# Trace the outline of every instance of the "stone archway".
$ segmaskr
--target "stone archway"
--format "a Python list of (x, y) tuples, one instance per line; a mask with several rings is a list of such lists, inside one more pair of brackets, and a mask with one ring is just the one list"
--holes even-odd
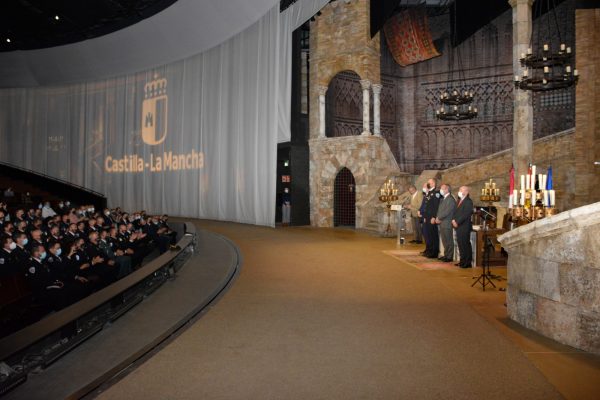
[(326, 112), (326, 137), (354, 136), (362, 134), (363, 128), (363, 105), (362, 90), (359, 75), (353, 71), (342, 71), (335, 75), (331, 80), (329, 84), (325, 99), (326, 104), (325, 108)]
[(343, 167), (338, 173), (334, 182), (334, 227), (341, 226), (350, 226), (354, 228), (356, 223), (356, 185), (354, 176), (348, 168)]

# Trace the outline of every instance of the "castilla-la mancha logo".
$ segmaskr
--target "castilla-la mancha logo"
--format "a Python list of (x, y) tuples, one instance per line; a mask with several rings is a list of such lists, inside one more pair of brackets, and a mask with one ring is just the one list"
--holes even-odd
[(164, 78), (158, 79), (158, 75), (155, 75), (154, 79), (144, 85), (144, 98), (142, 106), (142, 138), (144, 142), (149, 145), (157, 145), (161, 143), (165, 140), (167, 133), (168, 95), (167, 97), (167, 80)]

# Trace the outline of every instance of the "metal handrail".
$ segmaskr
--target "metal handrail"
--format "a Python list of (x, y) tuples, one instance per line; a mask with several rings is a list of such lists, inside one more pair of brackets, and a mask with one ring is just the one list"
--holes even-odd
[(105, 196), (101, 193), (85, 187), (75, 184), (71, 182), (42, 173), (10, 163), (4, 161), (0, 161), (0, 165), (15, 169), (42, 177), (46, 179), (52, 180), (56, 182), (59, 182), (89, 193), (100, 197), (105, 198)]

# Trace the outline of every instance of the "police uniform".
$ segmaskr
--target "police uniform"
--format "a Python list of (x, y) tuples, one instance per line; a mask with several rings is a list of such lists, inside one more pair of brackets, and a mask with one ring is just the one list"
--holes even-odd
[(0, 250), (0, 276), (9, 276), (15, 273), (17, 268), (17, 265), (15, 257), (14, 251), (8, 251), (2, 247)]
[(65, 307), (68, 303), (67, 289), (65, 288), (64, 284), (52, 270), (43, 262), (37, 259), (31, 258), (27, 266), (25, 276), (38, 300), (42, 303), (48, 304), (52, 309), (57, 310)]
[(423, 230), (426, 238), (426, 247), (424, 255), (430, 258), (437, 258), (439, 253), (439, 238), (437, 225), (431, 223), (431, 219), (436, 217), (440, 201), (443, 198), (437, 189), (431, 189), (424, 198), (423, 210), (422, 213), (424, 220)]

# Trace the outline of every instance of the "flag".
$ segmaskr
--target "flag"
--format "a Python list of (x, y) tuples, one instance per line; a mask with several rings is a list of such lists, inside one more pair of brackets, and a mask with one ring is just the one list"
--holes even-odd
[(546, 190), (553, 190), (552, 172), (552, 168), (551, 165), (548, 169), (547, 175), (547, 179)]

